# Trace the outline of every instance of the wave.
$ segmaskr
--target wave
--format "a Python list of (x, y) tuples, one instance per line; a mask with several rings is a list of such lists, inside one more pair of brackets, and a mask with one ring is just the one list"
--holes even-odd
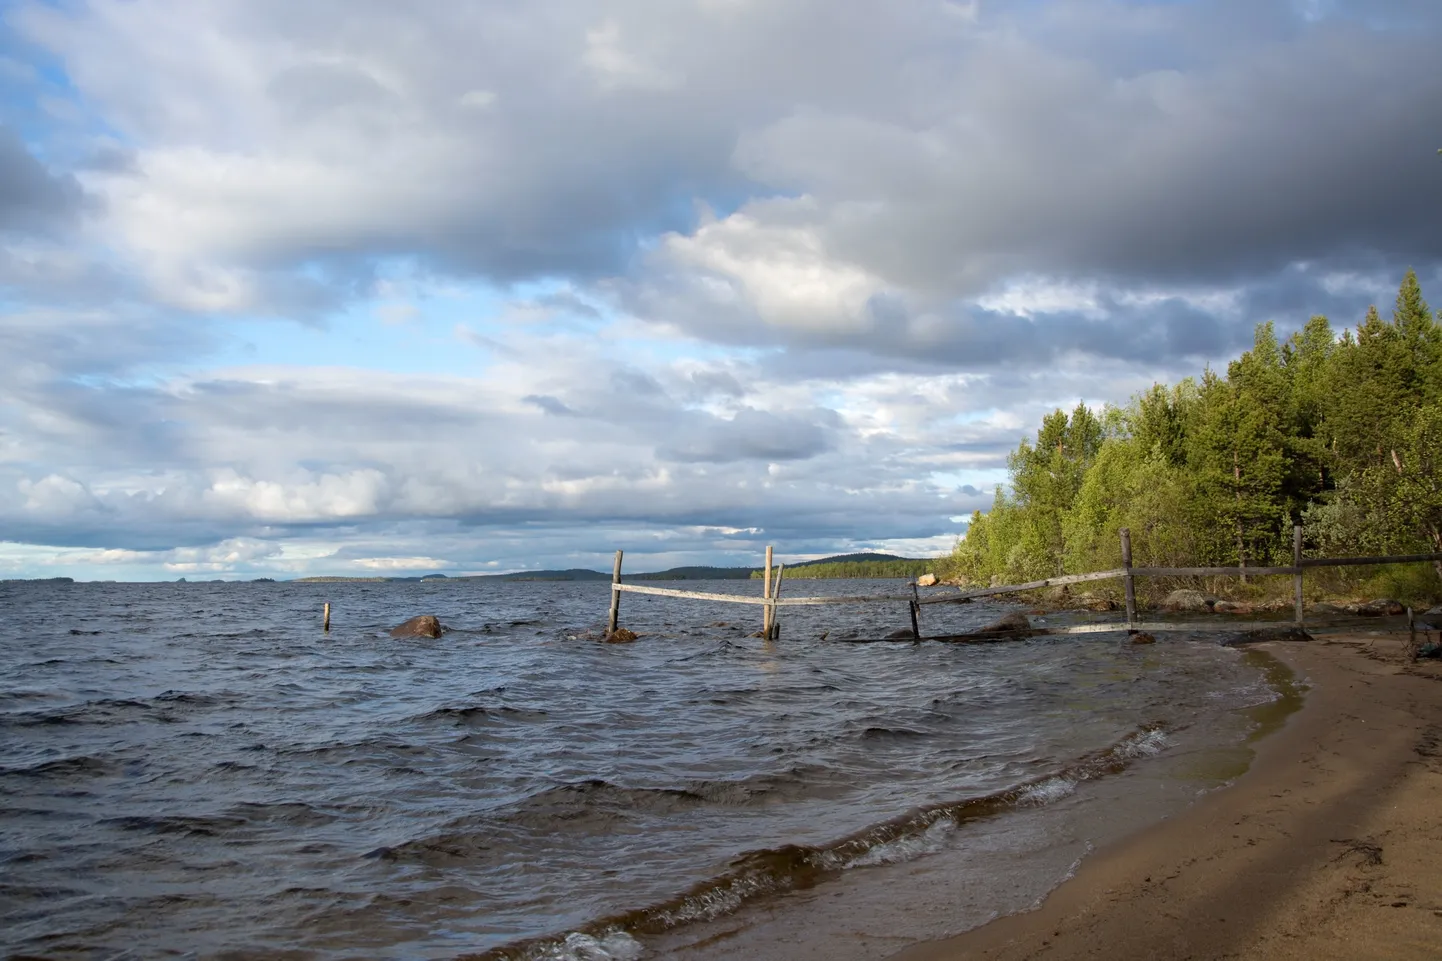
[(457, 725), (481, 723), (489, 721), (531, 721), (540, 720), (549, 716), (549, 712), (537, 709), (529, 709), (504, 706), (468, 706), (439, 708), (418, 716), (414, 720), (424, 722), (429, 721), (446, 720), (455, 721)]
[(93, 756), (84, 755), (46, 761), (23, 767), (0, 767), (0, 777), (22, 777), (64, 780), (78, 778), (99, 777), (114, 773), (120, 769), (117, 763)]
[(178, 834), (191, 837), (216, 837), (244, 826), (249, 822), (246, 818), (230, 815), (212, 815), (206, 816), (178, 815), (148, 816), (132, 815), (100, 820), (99, 824), (118, 828), (122, 830), (164, 835)]
[(95, 725), (122, 722), (142, 717), (161, 722), (173, 722), (187, 709), (208, 707), (235, 702), (237, 696), (224, 694), (204, 694), (168, 690), (152, 698), (105, 698), (69, 704), (48, 709), (0, 713), (0, 727), (15, 727), (24, 728), (57, 725)]
[(498, 843), (498, 836), (520, 829), (528, 834), (554, 834), (564, 831), (591, 833), (622, 827), (647, 817), (668, 817), (708, 806), (733, 807), (757, 806), (783, 800), (833, 796), (848, 789), (820, 766), (799, 766), (787, 770), (739, 779), (693, 780), (671, 788), (622, 787), (600, 779), (557, 785), (526, 797), (510, 809), (453, 819), (436, 834), (374, 849), (366, 854), (367, 858), (420, 863), (430, 867), (466, 864), (488, 857), (493, 851), (509, 855), (510, 843)]
[(1061, 770), (996, 793), (926, 806), (823, 845), (789, 845), (741, 853), (723, 874), (697, 884), (670, 900), (606, 918), (561, 937), (541, 938), (504, 946), (473, 956), (473, 961), (541, 961), (553, 958), (605, 958), (617, 955), (564, 953), (583, 936), (599, 944), (605, 937), (657, 935), (689, 923), (713, 920), (733, 913), (750, 901), (790, 891), (808, 889), (850, 870), (908, 861), (942, 849), (961, 824), (1023, 807), (1047, 804), (1072, 794), (1080, 783), (1122, 772), (1135, 760), (1162, 752), (1169, 742), (1165, 730), (1152, 725), (1129, 734), (1105, 750), (1086, 755)]

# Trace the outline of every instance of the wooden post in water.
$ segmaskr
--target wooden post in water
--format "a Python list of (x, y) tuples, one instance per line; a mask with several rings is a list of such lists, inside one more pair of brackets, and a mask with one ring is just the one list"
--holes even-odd
[(774, 602), (779, 598), (784, 570), (784, 565), (778, 564), (776, 568), (776, 574), (772, 589), (771, 598), (773, 602), (771, 606), (771, 626), (767, 636), (769, 640), (778, 640), (780, 631), (778, 613)]
[[(765, 552), (765, 561), (763, 575), (763, 597), (770, 599), (771, 594), (773, 547), (768, 545)], [(769, 638), (774, 610), (774, 606), (769, 603), (763, 606), (763, 629), (762, 634), (763, 638)]]
[(1127, 626), (1130, 630), (1136, 619), (1136, 604), (1134, 576), (1132, 572), (1132, 552), (1129, 528), (1122, 528), (1120, 532), (1120, 537), (1124, 575), (1124, 582)]
[(323, 631), (327, 633), (330, 631), (331, 611), (331, 605), (329, 602), (325, 602), (323, 608)]
[(1294, 525), (1294, 565), (1295, 569), (1294, 580), (1295, 608), (1295, 618), (1296, 626), (1301, 630), (1304, 626), (1303, 567), (1302, 569), (1303, 529), (1301, 525)]
[(621, 593), (617, 586), (621, 584), (621, 578), (623, 551), (617, 549), (614, 560), (611, 599), (607, 625), (607, 635), (617, 631)]
[(912, 632), (914, 639), (918, 641), (921, 639), (919, 628), (919, 596), (918, 585), (914, 579), (911, 584), (913, 597), (910, 603), (910, 616)]

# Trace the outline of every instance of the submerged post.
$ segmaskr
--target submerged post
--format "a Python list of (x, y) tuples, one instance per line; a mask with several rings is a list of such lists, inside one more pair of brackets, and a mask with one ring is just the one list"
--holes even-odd
[(918, 585), (914, 579), (911, 584), (913, 597), (910, 603), (910, 616), (912, 632), (914, 639), (918, 641), (921, 639), (919, 628), (919, 596)]
[[(763, 575), (763, 597), (770, 600), (772, 595), (771, 591), (772, 575), (773, 547), (768, 545), (765, 552), (765, 559)], [(763, 631), (761, 635), (765, 638), (769, 638), (774, 612), (774, 606), (768, 602), (763, 608)]]
[(1301, 525), (1294, 525), (1294, 565), (1295, 569), (1294, 580), (1295, 608), (1295, 618), (1296, 626), (1300, 629), (1304, 627), (1303, 569), (1302, 564), (1303, 536), (1303, 529)]
[(330, 602), (325, 602), (323, 608), (323, 631), (327, 633), (330, 631), (331, 611), (331, 606)]
[(1127, 626), (1129, 630), (1136, 621), (1136, 602), (1134, 576), (1132, 572), (1132, 552), (1129, 528), (1122, 528), (1120, 532), (1120, 537), (1124, 575), (1124, 583)]
[(620, 591), (623, 551), (617, 549), (614, 560), (611, 599), (607, 627), (607, 634), (612, 634), (617, 630), (621, 595)]

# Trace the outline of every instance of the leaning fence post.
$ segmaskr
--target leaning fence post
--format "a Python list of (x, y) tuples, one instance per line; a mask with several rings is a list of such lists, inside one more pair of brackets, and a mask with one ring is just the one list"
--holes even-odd
[(779, 612), (776, 607), (776, 602), (779, 598), (784, 570), (784, 565), (778, 564), (776, 568), (776, 574), (771, 593), (771, 625), (767, 636), (768, 640), (779, 640)]
[(1301, 525), (1294, 525), (1294, 567), (1295, 619), (1298, 629), (1304, 629), (1303, 566), (1302, 568), (1303, 529)]
[(919, 598), (918, 585), (914, 579), (911, 584), (913, 597), (910, 603), (910, 616), (913, 638), (918, 641), (922, 638), (919, 629)]
[(1125, 594), (1127, 626), (1131, 629), (1136, 619), (1136, 602), (1134, 578), (1132, 571), (1132, 552), (1129, 528), (1122, 528), (1120, 532)]
[(769, 638), (773, 616), (774, 608), (770, 602), (771, 596), (773, 546), (768, 545), (765, 552), (765, 561), (763, 575), (763, 597), (768, 601), (763, 607), (763, 630), (761, 635), (765, 638)]
[(623, 551), (617, 549), (614, 560), (611, 599), (608, 620), (607, 635), (617, 631), (621, 592), (618, 586), (623, 582), (621, 578)]

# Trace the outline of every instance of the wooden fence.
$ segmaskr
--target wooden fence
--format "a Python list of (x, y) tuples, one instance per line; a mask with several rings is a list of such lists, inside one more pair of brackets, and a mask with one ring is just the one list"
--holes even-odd
[[(909, 606), (912, 640), (946, 640), (983, 639), (989, 635), (980, 633), (923, 637), (920, 628), (920, 608), (926, 605), (969, 602), (974, 599), (1098, 581), (1123, 579), (1126, 621), (1048, 627), (1031, 633), (1076, 634), (1119, 632), (1241, 632), (1276, 629), (1287, 622), (1269, 621), (1170, 622), (1138, 620), (1135, 583), (1137, 577), (1232, 576), (1264, 576), (1289, 575), (1294, 577), (1294, 627), (1305, 629), (1303, 597), (1304, 573), (1309, 568), (1355, 566), (1442, 561), (1442, 553), (1367, 557), (1309, 558), (1302, 557), (1302, 527), (1295, 526), (1293, 541), (1293, 565), (1281, 567), (1133, 567), (1129, 529), (1120, 532), (1123, 567), (1112, 570), (1054, 577), (1021, 584), (972, 589), (950, 589), (922, 597), (914, 580), (906, 594), (780, 597), (784, 566), (773, 566), (773, 547), (767, 546), (761, 596), (743, 595), (665, 588), (622, 582), (623, 550), (615, 553), (607, 634), (618, 629), (621, 594), (630, 593), (759, 606), (763, 608), (761, 636), (771, 639), (779, 637), (778, 609), (788, 607), (844, 604), (905, 603)], [(1409, 630), (1413, 615), (1408, 611)]]

